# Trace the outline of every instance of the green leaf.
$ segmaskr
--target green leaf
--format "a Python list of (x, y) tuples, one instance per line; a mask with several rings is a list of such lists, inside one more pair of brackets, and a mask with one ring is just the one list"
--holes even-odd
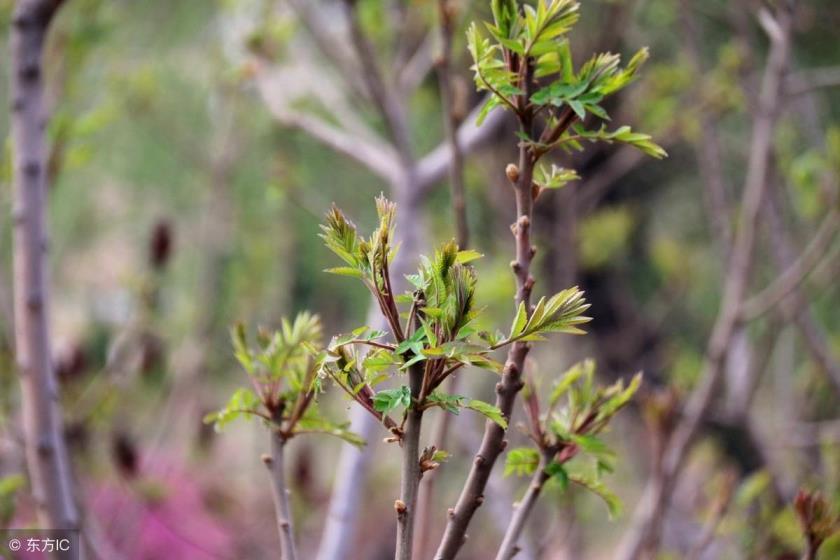
[(528, 319), (524, 302), (521, 302), (517, 310), (517, 313), (512, 324), (509, 338), (513, 339), (521, 333), (526, 324)]
[(324, 269), (324, 273), (325, 272), (338, 275), (354, 277), (359, 278), (363, 278), (364, 274), (358, 269), (349, 267), (335, 267), (333, 268)]
[(445, 450), (439, 449), (434, 452), (432, 456), (432, 461), (439, 462), (445, 462), (450, 458), (451, 454)]
[(447, 411), (457, 415), (460, 411), (466, 398), (459, 395), (451, 395), (435, 390), (425, 399), (433, 406), (437, 406)]
[(551, 479), (557, 482), (561, 491), (565, 491), (568, 487), (569, 483), (569, 475), (564, 466), (557, 461), (553, 461), (546, 466), (545, 471)]
[(507, 428), (507, 422), (499, 408), (489, 403), (479, 400), (472, 399), (465, 403), (465, 407), (478, 412), (505, 429)]
[(303, 417), (299, 420), (295, 426), (295, 433), (321, 433), (337, 437), (350, 444), (360, 448), (366, 444), (365, 440), (359, 435), (349, 430), (349, 422), (338, 424), (334, 423), (322, 416), (316, 407), (311, 407)]
[(461, 264), (466, 264), (472, 261), (483, 257), (484, 255), (474, 250), (463, 250), (458, 252), (456, 258), (456, 263)]
[(207, 424), (214, 424), (215, 431), (220, 432), (231, 422), (243, 416), (250, 418), (257, 412), (260, 402), (256, 394), (248, 388), (239, 388), (233, 393), (225, 407), (216, 412), (208, 414), (204, 417), (203, 422)]
[(622, 510), (622, 505), (620, 499), (600, 481), (588, 476), (580, 474), (573, 474), (569, 476), (571, 481), (584, 487), (598, 496), (602, 499), (607, 507), (610, 519), (614, 519), (620, 515)]
[[(577, 287), (573, 287), (556, 294), (547, 300), (543, 297), (539, 300), (525, 326), (520, 329), (512, 329), (512, 333), (518, 330), (518, 334), (512, 335), (508, 341), (521, 340), (525, 341), (542, 340), (541, 334), (551, 333), (586, 334), (576, 326), (592, 320), (582, 315), (589, 306), (583, 298), (583, 293)], [(521, 310), (514, 322), (514, 327), (518, 327), (521, 320)]]
[(581, 450), (593, 456), (601, 459), (610, 460), (615, 457), (615, 453), (609, 448), (605, 442), (594, 435), (590, 434), (571, 434), (571, 440), (579, 446)]
[(508, 476), (514, 474), (518, 476), (531, 475), (535, 472), (539, 464), (540, 457), (539, 453), (536, 449), (525, 447), (510, 449), (507, 455), (504, 471), (504, 476)]
[(408, 386), (402, 386), (398, 388), (383, 390), (376, 393), (373, 398), (373, 406), (376, 411), (385, 414), (397, 408), (402, 407), (408, 408), (411, 403), (411, 394)]
[(585, 374), (587, 370), (594, 370), (595, 362), (591, 358), (577, 363), (567, 370), (556, 384), (551, 393), (549, 399), (549, 403), (553, 406), (568, 390), (576, 382)]
[(552, 164), (549, 172), (545, 167), (541, 165), (537, 167), (534, 178), (535, 183), (544, 189), (556, 189), (561, 188), (572, 181), (581, 179), (575, 170), (566, 169)]

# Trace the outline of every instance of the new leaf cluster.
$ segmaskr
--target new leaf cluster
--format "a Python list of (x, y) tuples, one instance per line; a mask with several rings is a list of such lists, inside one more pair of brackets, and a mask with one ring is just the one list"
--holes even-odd
[[(564, 489), (572, 482), (584, 487), (601, 497), (607, 505), (611, 516), (620, 512), (620, 500), (603, 484), (602, 475), (614, 471), (615, 454), (599, 436), (606, 428), (614, 416), (629, 402), (641, 384), (641, 374), (637, 374), (626, 387), (621, 380), (608, 387), (598, 386), (595, 382), (595, 363), (591, 360), (586, 360), (575, 365), (563, 374), (551, 390), (546, 409), (542, 410), (537, 389), (531, 380), (526, 387), (525, 406), (529, 421), (526, 431), (536, 446), (512, 449), (507, 455), (505, 474), (533, 474), (539, 467)], [(547, 459), (541, 468), (541, 456)]]
[[(444, 380), (466, 366), (473, 366), (500, 374), (504, 366), (492, 357), (495, 351), (511, 343), (542, 340), (544, 335), (553, 332), (581, 334), (579, 326), (590, 319), (582, 314), (588, 308), (579, 289), (571, 288), (539, 301), (529, 319), (523, 306), (509, 335), (478, 332), (475, 324), (480, 312), (475, 303), (476, 274), (470, 263), (482, 255), (474, 251), (461, 251), (454, 242), (443, 243), (431, 257), (421, 257), (418, 272), (406, 277), (413, 289), (403, 294), (393, 294), (390, 267), (395, 251), (392, 247), (395, 207), (381, 196), (377, 201), (379, 225), (369, 237), (362, 237), (339, 209), (331, 208), (321, 234), (326, 244), (347, 266), (329, 269), (332, 273), (359, 278), (374, 296), (391, 332), (361, 328), (332, 340), (321, 363), (323, 376), (329, 377), (353, 399), (375, 416), (399, 439), (402, 423), (390, 418), (390, 414), (416, 407), (422, 410), (435, 406), (456, 414), (463, 408), (475, 411), (506, 428), (507, 420), (498, 408), (489, 403), (459, 395), (446, 394), (439, 389)], [(402, 375), (411, 368), (421, 369), (423, 382), (419, 394), (413, 396)], [(395, 377), (399, 386), (377, 390), (377, 385)]]
[[(623, 68), (620, 55), (610, 53), (598, 53), (575, 70), (569, 41), (567, 35), (579, 19), (579, 3), (572, 0), (537, 0), (535, 6), (513, 0), (492, 0), (493, 23), (486, 22), (483, 30), (473, 22), (467, 33), (469, 50), (474, 62), (472, 67), (477, 88), (492, 93), (478, 116), (479, 123), (495, 108), (502, 107), (515, 113), (522, 123), (541, 122), (541, 134), (533, 126), (525, 127), (518, 133), (522, 142), (529, 147), (534, 162), (556, 147), (568, 150), (582, 150), (582, 140), (627, 143), (655, 158), (665, 157), (666, 153), (649, 135), (635, 132), (627, 125), (610, 132), (605, 125), (591, 129), (586, 126), (589, 120), (610, 121), (609, 115), (601, 103), (609, 96), (628, 86), (635, 78), (638, 70), (648, 57), (647, 49), (640, 49)], [(537, 171), (535, 182), (540, 188), (558, 188), (579, 177), (572, 171), (554, 167)]]

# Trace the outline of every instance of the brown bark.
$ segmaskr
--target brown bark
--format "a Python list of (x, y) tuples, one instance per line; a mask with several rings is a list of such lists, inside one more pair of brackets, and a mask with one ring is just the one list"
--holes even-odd
[(409, 381), (412, 398), (412, 406), (407, 412), (406, 428), (402, 443), (403, 447), (403, 453), (400, 497), (395, 506), (397, 513), (397, 534), (395, 556), (395, 560), (411, 560), (413, 552), (414, 529), (417, 510), (417, 493), (422, 475), (420, 461), (420, 446), (419, 442), (422, 423), (423, 411), (417, 406), (421, 397), (424, 373), (423, 363), (411, 367), (409, 371)]
[[(484, 502), (483, 494), (494, 464), (506, 445), (504, 428), (488, 420), (480, 448), (474, 459), (467, 479), (455, 507), (450, 510), (446, 529), (435, 556), (437, 560), (453, 559), (467, 538), (466, 530), (476, 510)], [(530, 240), (530, 229), (533, 212), (532, 185), (534, 165), (532, 155), (526, 146), (520, 146), (517, 172), (508, 174), (514, 184), (517, 218), (514, 228), (516, 244), (516, 258), (511, 264), (516, 279), (517, 291), (515, 298), (516, 307), (523, 303), (530, 314), (530, 297), (534, 282), (529, 270), (534, 253)], [(509, 352), (501, 380), (496, 387), (496, 405), (508, 420), (511, 416), (516, 395), (523, 388), (522, 374), (529, 349), (528, 343), (513, 343)], [(524, 129), (530, 129), (530, 122), (525, 122)]]
[(59, 392), (53, 365), (49, 331), (49, 301), (47, 263), (46, 199), (47, 193), (44, 96), (42, 58), (48, 27), (61, 2), (57, 0), (18, 0), (14, 11), (11, 33), (11, 131), (14, 149), (13, 171), (14, 211), (14, 267), (16, 356), (21, 385), (27, 466), (42, 528), (78, 530), (80, 525), (67, 447), (63, 436)]

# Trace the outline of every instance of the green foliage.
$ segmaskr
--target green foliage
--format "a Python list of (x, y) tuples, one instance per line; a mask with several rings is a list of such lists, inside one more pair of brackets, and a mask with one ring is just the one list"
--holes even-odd
[(247, 388), (239, 388), (233, 393), (225, 406), (218, 411), (207, 414), (204, 418), (205, 423), (212, 423), (216, 431), (220, 432), (229, 424), (233, 421), (241, 417), (250, 418), (259, 413), (261, 402), (255, 393), (251, 390)]
[(379, 226), (368, 239), (362, 239), (358, 235), (355, 227), (336, 206), (328, 212), (326, 223), (321, 226), (322, 231), (321, 236), (328, 248), (349, 266), (330, 269), (326, 272), (362, 278), (371, 290), (383, 290), (390, 281), (387, 275), (387, 268), (395, 253), (390, 244), (392, 239), (396, 209), (396, 205), (381, 196), (376, 198), (376, 206), (379, 219)]
[(580, 125), (573, 125), (572, 130), (563, 134), (554, 144), (567, 149), (571, 148), (581, 151), (583, 147), (580, 141), (597, 142), (604, 142), (610, 144), (614, 142), (631, 145), (644, 153), (657, 159), (661, 159), (667, 156), (665, 150), (655, 143), (650, 135), (634, 132), (630, 126), (623, 126), (613, 131), (607, 131), (605, 124), (596, 130), (587, 130)]
[(407, 386), (398, 387), (400, 388), (384, 390), (377, 392), (373, 399), (373, 403), (374, 409), (380, 412), (386, 413), (400, 407), (407, 408), (411, 405), (411, 393)]
[(545, 413), (540, 413), (540, 402), (535, 388), (529, 384), (526, 390), (526, 409), (529, 413), (531, 426), (530, 436), (540, 449), (522, 448), (511, 450), (508, 454), (505, 474), (531, 474), (538, 468), (540, 453), (554, 457), (545, 468), (551, 480), (564, 489), (571, 483), (577, 484), (598, 495), (606, 504), (612, 517), (620, 512), (620, 502), (601, 481), (603, 474), (614, 472), (616, 453), (597, 435), (605, 429), (612, 418), (629, 402), (640, 386), (642, 376), (637, 374), (626, 388), (622, 380), (606, 388), (595, 385), (595, 363), (591, 360), (585, 360), (574, 365), (559, 378), (549, 394)]
[(535, 472), (539, 464), (539, 453), (537, 449), (526, 447), (510, 449), (507, 455), (504, 471), (505, 477), (513, 474), (518, 476), (531, 475)]
[(436, 391), (427, 396), (427, 402), (429, 406), (436, 406), (457, 415), (463, 407), (479, 413), (503, 428), (507, 429), (507, 422), (499, 408), (491, 404), (477, 399), (470, 399), (464, 396), (447, 394)]
[(5, 527), (10, 522), (15, 512), (15, 499), (18, 491), (25, 486), (26, 480), (24, 476), (20, 474), (14, 474), (0, 478), (0, 521)]
[[(422, 256), (418, 273), (406, 276), (414, 291), (399, 295), (393, 294), (390, 287), (390, 247), (395, 209), (393, 204), (380, 197), (377, 201), (379, 227), (368, 239), (361, 238), (350, 221), (335, 207), (328, 213), (321, 235), (327, 247), (349, 266), (328, 271), (361, 279), (374, 296), (391, 330), (392, 341), (386, 341), (388, 334), (363, 327), (332, 339), (321, 362), (321, 375), (330, 377), (354, 399), (381, 417), (400, 408), (412, 407), (412, 396), (407, 386), (375, 392), (373, 388), (394, 373), (416, 367), (423, 367), (424, 393), (414, 396), (422, 407), (437, 406), (455, 414), (462, 408), (473, 409), (506, 429), (508, 423), (499, 409), (485, 402), (454, 395), (446, 395), (434, 391), (446, 377), (459, 368), (470, 365), (500, 373), (504, 366), (490, 356), (494, 350), (517, 341), (538, 341), (551, 332), (579, 334), (583, 332), (576, 326), (590, 320), (581, 314), (588, 308), (579, 289), (572, 288), (540, 301), (529, 318), (521, 306), (515, 327), (508, 338), (477, 333), (474, 325), (479, 313), (475, 305), (476, 274), (469, 264), (483, 255), (473, 250), (461, 251), (453, 241), (440, 245), (431, 258)], [(373, 347), (372, 351), (365, 355), (358, 352), (358, 346)]]
[[(527, 136), (530, 132), (519, 133), (523, 143), (531, 146), (537, 157), (557, 146), (580, 149), (580, 140), (626, 143), (656, 158), (665, 157), (665, 151), (653, 142), (650, 136), (634, 132), (626, 126), (609, 133), (604, 127), (588, 131), (583, 125), (589, 115), (601, 120), (611, 120), (602, 105), (604, 99), (631, 84), (649, 55), (645, 47), (633, 55), (625, 67), (621, 67), (619, 54), (598, 53), (575, 70), (569, 42), (566, 36), (579, 19), (579, 4), (572, 0), (538, 0), (534, 6), (513, 1), (493, 2), (494, 24), (484, 23), (490, 37), (485, 36), (474, 22), (467, 31), (468, 45), (474, 63), (472, 67), (477, 88), (492, 93), (478, 117), (479, 124), (493, 108), (501, 106), (511, 110), (522, 119), (532, 119), (537, 113), (545, 113), (547, 124), (540, 138)], [(556, 188), (577, 177), (568, 173), (550, 174), (543, 172), (536, 182), (546, 188)], [(573, 135), (565, 132), (575, 120), (579, 121)]]
[[(319, 414), (315, 396), (321, 391), (321, 380), (318, 373), (328, 353), (321, 350), (322, 327), (318, 317), (303, 311), (292, 322), (282, 318), (280, 329), (272, 333), (262, 330), (258, 331), (256, 338), (257, 348), (250, 347), (245, 327), (238, 323), (231, 331), (234, 354), (248, 376), (253, 388), (240, 388), (235, 391), (224, 408), (205, 417), (204, 422), (213, 424), (218, 432), (233, 420), (258, 416), (287, 439), (301, 433), (321, 433), (335, 436), (358, 447), (364, 443), (359, 436), (350, 432), (345, 424), (336, 424)], [(372, 340), (380, 335), (365, 328), (353, 334)]]
[(552, 164), (549, 170), (546, 167), (541, 165), (536, 167), (534, 179), (534, 183), (542, 189), (556, 189), (561, 188), (571, 181), (581, 179), (576, 171), (563, 168)]
[(581, 314), (591, 306), (583, 299), (583, 293), (576, 286), (562, 291), (548, 299), (544, 297), (540, 299), (529, 318), (524, 305), (520, 304), (506, 342), (523, 341), (535, 341), (544, 340), (543, 335), (552, 332), (571, 334), (586, 334), (576, 326), (588, 322), (592, 319)]

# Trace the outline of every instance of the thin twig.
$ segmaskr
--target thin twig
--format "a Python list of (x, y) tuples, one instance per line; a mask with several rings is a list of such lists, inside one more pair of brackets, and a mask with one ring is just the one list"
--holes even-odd
[[(505, 446), (505, 429), (494, 422), (487, 421), (481, 444), (455, 507), (451, 509), (445, 531), (435, 556), (436, 560), (453, 559), (467, 538), (467, 528), (476, 510), (484, 501), (483, 494), (493, 466)], [(509, 165), (508, 176), (514, 188), (517, 221), (514, 226), (515, 244), (515, 260), (511, 263), (517, 286), (515, 306), (524, 305), (529, 316), (531, 312), (530, 299), (535, 279), (530, 275), (530, 267), (534, 252), (530, 239), (533, 210), (532, 186), (535, 161), (529, 147), (520, 143), (518, 166)], [(506, 418), (510, 419), (516, 396), (524, 385), (522, 378), (529, 349), (528, 343), (516, 342), (510, 348), (501, 381), (496, 386), (496, 405)], [(531, 134), (534, 123), (527, 114), (520, 123), (522, 133)], [(531, 70), (523, 83), (526, 99), (530, 97)]]
[(635, 514), (633, 526), (621, 544), (617, 558), (630, 560), (640, 558), (645, 552), (656, 549), (670, 493), (683, 466), (702, 419), (712, 402), (725, 367), (725, 361), (730, 343), (739, 323), (741, 303), (746, 293), (753, 262), (757, 223), (764, 197), (772, 146), (773, 132), (778, 115), (784, 77), (789, 61), (792, 18), (792, 2), (785, 2), (779, 9), (775, 19), (766, 14), (761, 17), (771, 39), (771, 44), (753, 124), (752, 140), (738, 222), (739, 228), (735, 236), (727, 270), (722, 301), (709, 339), (704, 362), (699, 379), (686, 404), (683, 416), (671, 437), (664, 457), (660, 476), (650, 478)]
[(271, 455), (263, 455), (263, 461), (269, 471), (274, 502), (276, 518), (281, 546), (281, 560), (296, 560), (297, 555), (293, 532), (292, 516), (288, 496), (289, 492), (286, 486), (284, 456), (286, 440), (278, 433), (272, 430), (271, 435)]
[(799, 287), (813, 269), (824, 259), (830, 259), (834, 258), (835, 241), (837, 228), (840, 223), (840, 213), (835, 209), (831, 209), (814, 236), (801, 253), (800, 257), (779, 274), (773, 282), (759, 292), (742, 303), (741, 310), (741, 319), (746, 322), (754, 320), (768, 312)]
[(524, 496), (516, 506), (515, 513), (511, 519), (499, 549), (496, 556), (496, 560), (510, 560), (516, 555), (519, 549), (517, 545), (526, 521), (532, 510), (550, 475), (546, 472), (546, 468), (551, 460), (551, 455), (544, 452), (541, 456), (539, 466), (535, 472)]

